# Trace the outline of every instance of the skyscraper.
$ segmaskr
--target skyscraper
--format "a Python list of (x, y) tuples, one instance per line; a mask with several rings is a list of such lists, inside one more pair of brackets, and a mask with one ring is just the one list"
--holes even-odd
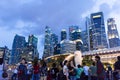
[[(82, 37), (83, 35), (82, 40), (84, 40), (83, 43), (83, 47), (86, 46), (86, 47), (83, 51), (89, 50), (87, 51), (89, 51), (91, 47), (92, 49), (92, 42), (89, 41), (92, 41), (92, 34), (91, 36), (92, 32), (92, 29), (90, 24), (91, 22), (90, 23), (90, 18), (86, 17), (85, 26), (86, 26), (86, 30), (82, 32)], [(85, 42), (84, 43), (84, 41), (85, 41)], [(90, 44), (91, 44), (91, 45), (90, 46)]]
[(59, 54), (60, 54), (61, 48), (61, 46), (59, 42), (54, 48), (54, 55)]
[(47, 26), (46, 25), (45, 32), (45, 36), (44, 49), (43, 58), (47, 57), (52, 55), (51, 50), (51, 33), (52, 35), (51, 28)]
[(72, 35), (73, 31), (75, 31), (79, 29), (79, 27), (77, 26), (70, 26), (69, 29), (69, 40), (73, 40), (73, 36)]
[(72, 41), (74, 41), (80, 39), (81, 39), (81, 30), (79, 29), (72, 31), (71, 35), (72, 39), (71, 37)]
[(64, 40), (68, 39), (67, 38), (67, 33), (65, 29), (64, 28), (61, 32), (61, 41)]
[(39, 55), (37, 47), (38, 42), (38, 38), (33, 35), (29, 35), (28, 40), (28, 47), (30, 51), (31, 49), (32, 55), (32, 59), (35, 59), (33, 58), (38, 57), (39, 59)]
[(88, 35), (86, 30), (81, 32), (81, 37), (83, 42), (82, 47), (82, 52), (89, 51), (88, 40)]
[(54, 46), (58, 44), (58, 36), (56, 34), (52, 33), (51, 35), (52, 45)]
[(12, 50), (11, 59), (11, 63), (18, 63), (20, 60), (20, 55), (22, 52), (22, 50), (25, 46), (26, 40), (25, 42), (25, 37), (17, 35), (16, 34), (13, 41)]
[(120, 42), (118, 33), (117, 29), (114, 18), (109, 18), (107, 21), (108, 31), (108, 35), (109, 47), (111, 48), (115, 47), (120, 46)]
[(33, 45), (36, 49), (37, 48), (38, 38), (37, 38), (33, 35), (29, 35), (28, 42), (29, 45)]
[(81, 30), (79, 29), (75, 29), (77, 30), (72, 31), (71, 35), (72, 39), (71, 37), (72, 41), (75, 41), (76, 43), (76, 50), (82, 50), (82, 46), (83, 44), (81, 34)]
[(58, 42), (58, 36), (56, 34), (52, 33), (51, 36), (51, 52), (53, 55), (56, 54), (55, 50), (56, 52), (55, 47), (57, 46)]
[(91, 26), (90, 38), (91, 42), (90, 40), (91, 44), (90, 43), (91, 46), (91, 50), (96, 50), (101, 49), (108, 48), (107, 40), (106, 35), (104, 21), (104, 17), (102, 12), (97, 12), (99, 13), (95, 13), (91, 14), (91, 22), (90, 26)]

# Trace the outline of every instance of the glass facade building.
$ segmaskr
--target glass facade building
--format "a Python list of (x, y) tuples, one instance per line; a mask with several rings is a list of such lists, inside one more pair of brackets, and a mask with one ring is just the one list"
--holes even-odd
[(58, 36), (56, 34), (52, 33), (51, 28), (47, 26), (46, 25), (45, 32), (45, 36), (44, 49), (43, 58), (54, 55), (54, 49), (55, 47), (58, 43)]
[(81, 32), (81, 37), (83, 42), (82, 47), (82, 51), (81, 49), (82, 52), (89, 51), (88, 40), (88, 35), (86, 30)]
[(60, 46), (61, 50), (60, 49), (61, 53), (61, 54), (68, 53), (74, 53), (75, 50), (76, 52), (76, 42), (74, 41), (64, 40), (60, 42)]
[(104, 21), (104, 17), (102, 12), (100, 12), (96, 13), (91, 14), (90, 18), (91, 20), (90, 28), (91, 26), (90, 33), (90, 46), (91, 50), (97, 50), (101, 49), (108, 48), (108, 45), (106, 35)]
[[(37, 47), (38, 42), (38, 38), (33, 35), (29, 35), (28, 40), (28, 49), (26, 49), (26, 50), (30, 49), (28, 50), (32, 52), (32, 59), (36, 58), (35, 57), (39, 58), (39, 55)], [(27, 48), (27, 47), (26, 46), (26, 48)]]
[(26, 40), (25, 42), (25, 37), (17, 35), (15, 35), (13, 42), (12, 48), (11, 59), (11, 63), (14, 64), (18, 63), (20, 60), (20, 54), (24, 51), (22, 50), (25, 46)]
[(38, 38), (33, 35), (29, 35), (28, 41), (29, 45), (33, 45), (36, 49), (37, 48), (38, 40)]
[(80, 28), (77, 26), (70, 26), (69, 29), (69, 40), (73, 40), (73, 38), (72, 33)]
[(51, 55), (51, 36), (52, 32), (51, 34), (51, 28), (47, 26), (46, 25), (45, 31), (45, 35), (44, 48), (43, 58), (47, 57)]
[(64, 28), (61, 32), (61, 41), (64, 40), (68, 39), (67, 38), (67, 33), (65, 29)]
[(120, 46), (120, 41), (118, 33), (117, 26), (116, 26), (114, 18), (109, 18), (107, 21), (108, 31), (108, 35), (109, 47), (111, 48)]
[(75, 41), (76, 43), (76, 50), (81, 50), (82, 52), (82, 46), (83, 44), (81, 34), (81, 30), (79, 29), (75, 29), (77, 30), (72, 31), (71, 36), (72, 37), (72, 41)]
[(55, 49), (58, 43), (58, 36), (56, 34), (52, 33), (51, 36), (51, 51), (53, 55), (58, 53), (56, 51)]

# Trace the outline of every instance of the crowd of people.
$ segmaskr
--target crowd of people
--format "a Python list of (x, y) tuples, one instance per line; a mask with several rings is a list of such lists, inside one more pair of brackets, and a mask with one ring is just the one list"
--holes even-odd
[(101, 61), (99, 56), (95, 56), (95, 62), (93, 62), (91, 66), (87, 66), (86, 63), (83, 62), (81, 66), (79, 63), (76, 67), (73, 61), (68, 61), (66, 60), (60, 63), (59, 65), (60, 67), (55, 63), (53, 63), (51, 68), (49, 70), (45, 61), (41, 64), (36, 60), (33, 64), (29, 63), (28, 64), (24, 58), (22, 59), (20, 64), (19, 66), (15, 66), (13, 70), (13, 75), (11, 76), (11, 80), (120, 80), (120, 56), (117, 57), (118, 60), (114, 63), (114, 69), (112, 69), (110, 65), (107, 66), (107, 70), (106, 71)]

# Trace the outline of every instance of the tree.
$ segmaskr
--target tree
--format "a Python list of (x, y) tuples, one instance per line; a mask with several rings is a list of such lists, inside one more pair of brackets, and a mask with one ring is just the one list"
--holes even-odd
[(91, 64), (95, 61), (92, 60), (92, 56), (86, 55), (88, 56), (84, 56), (82, 62), (82, 63), (86, 63), (87, 66), (93, 65)]

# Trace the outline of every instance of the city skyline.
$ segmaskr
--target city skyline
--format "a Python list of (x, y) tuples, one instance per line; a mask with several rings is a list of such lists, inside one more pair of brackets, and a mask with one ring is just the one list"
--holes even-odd
[[(25, 0), (16, 1), (18, 0), (13, 0), (9, 2), (8, 0), (1, 0), (0, 7), (1, 9), (0, 14), (0, 42), (1, 40), (0, 45), (3, 46), (8, 46), (11, 50), (14, 37), (17, 34), (19, 34), (26, 37), (31, 34), (32, 34), (36, 35), (39, 40), (38, 43), (38, 49), (41, 54), (42, 53), (44, 44), (43, 45), (44, 39), (44, 32), (45, 28), (47, 25), (51, 27), (54, 32), (55, 33), (59, 35), (60, 35), (60, 31), (57, 30), (66, 29), (68, 30), (68, 27), (72, 25), (77, 25), (82, 29), (86, 28), (85, 27), (85, 17), (89, 16), (92, 13), (96, 12), (103, 11), (105, 19), (105, 26), (107, 29), (107, 23), (106, 23), (108, 18), (115, 18), (115, 19), (119, 33), (120, 35), (120, 16), (119, 18), (120, 11), (119, 4), (120, 4), (119, 0), (100, 0), (102, 1), (96, 0), (75, 0), (77, 1), (71, 0), (72, 1), (64, 0), (56, 0), (51, 1), (47, 0), (39, 0), (39, 2), (36, 0), (29, 0), (23, 1)], [(43, 54), (39, 55), (41, 56)], [(54, 3), (52, 2), (54, 1)], [(87, 5), (84, 5), (85, 4)]]

